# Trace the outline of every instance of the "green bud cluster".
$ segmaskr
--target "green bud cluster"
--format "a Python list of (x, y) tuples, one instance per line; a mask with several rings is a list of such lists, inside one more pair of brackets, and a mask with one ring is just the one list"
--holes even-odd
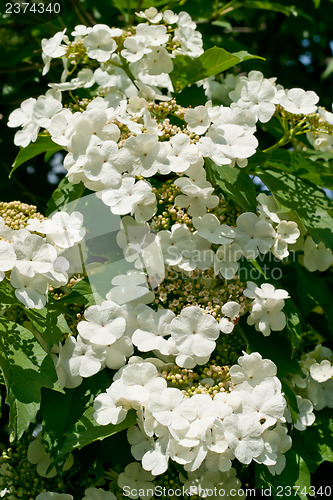
[(4, 220), (6, 226), (14, 230), (17, 230), (25, 228), (29, 219), (37, 219), (42, 221), (46, 218), (37, 211), (37, 207), (33, 205), (29, 205), (25, 203), (18, 201), (13, 201), (9, 202), (0, 202), (0, 215)]
[(208, 270), (195, 272), (190, 275), (181, 275), (175, 271), (170, 270), (163, 281), (156, 290), (155, 304), (160, 307), (168, 306), (175, 314), (180, 314), (183, 308), (187, 306), (196, 306), (200, 307), (207, 313), (211, 314), (218, 321), (224, 316), (221, 312), (222, 305), (228, 301), (234, 301), (241, 304), (241, 315), (249, 310), (250, 302), (243, 294), (245, 286), (237, 277), (231, 280), (223, 281), (214, 276), (212, 269)]
[(31, 437), (23, 436), (19, 443), (3, 451), (0, 460), (0, 488), (9, 490), (3, 498), (14, 498), (10, 495), (15, 495), (15, 497), (24, 500), (35, 500), (36, 496), (43, 492), (52, 491), (62, 493), (66, 493), (66, 487), (62, 475), (52, 478), (46, 478), (41, 476), (37, 473), (36, 466), (30, 463), (27, 458), (27, 450), (29, 443), (34, 439)]
[(151, 226), (153, 230), (170, 230), (175, 223), (185, 224), (193, 230), (192, 220), (185, 210), (180, 210), (175, 207), (174, 202), (175, 197), (182, 193), (181, 192), (180, 188), (172, 183), (171, 179), (157, 188), (153, 187), (153, 192), (156, 196), (158, 210), (156, 214), (152, 219)]
[(232, 387), (229, 372), (229, 365), (221, 366), (216, 360), (212, 360), (207, 364), (202, 366), (198, 366), (193, 369), (180, 368), (176, 365), (172, 366), (167, 366), (162, 373), (162, 377), (166, 380), (169, 386), (178, 388), (183, 392), (186, 397), (190, 397), (196, 394), (208, 394), (213, 398), (218, 392), (228, 392)]
[(24, 310), (22, 306), (14, 304), (14, 305), (9, 306), (4, 310), (3, 315), (5, 317), (10, 321), (21, 324), (25, 321), (26, 318)]

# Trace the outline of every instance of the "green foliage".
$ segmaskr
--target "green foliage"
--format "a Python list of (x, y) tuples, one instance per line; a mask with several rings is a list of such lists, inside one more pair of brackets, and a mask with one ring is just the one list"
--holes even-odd
[(261, 57), (252, 55), (245, 51), (241, 51), (236, 53), (230, 53), (223, 49), (218, 47), (212, 47), (203, 53), (202, 55), (195, 59), (190, 58), (189, 56), (179, 55), (173, 60), (174, 68), (170, 76), (176, 93), (178, 93), (186, 87), (195, 83), (203, 79), (220, 73), (248, 59), (262, 59)]
[(277, 366), (279, 378), (283, 378), (289, 375), (294, 374), (303, 375), (296, 357), (293, 352), (293, 345), (286, 331), (278, 332), (272, 332), (268, 337), (264, 337), (261, 332), (257, 332), (254, 327), (247, 325), (245, 321), (241, 321), (240, 326), (246, 338), (250, 352), (259, 352), (263, 358), (271, 359)]
[(8, 280), (4, 279), (4, 280), (0, 282), (0, 302), (1, 306), (7, 306), (15, 304), (20, 304), (15, 295), (14, 289)]
[(250, 165), (260, 165), (260, 168), (271, 169), (288, 173), (297, 177), (308, 181), (320, 187), (331, 189), (333, 189), (333, 184), (332, 165), (315, 160), (317, 154), (309, 152), (307, 157), (305, 154), (297, 153), (284, 149), (273, 150), (271, 153), (257, 152), (254, 156), (250, 158)]
[(233, 169), (228, 166), (217, 166), (210, 158), (205, 160), (207, 175), (208, 177), (213, 184), (218, 186), (223, 193), (228, 196), (246, 211), (255, 211), (257, 203), (256, 200), (256, 191), (252, 179), (243, 170), (236, 168)]
[(7, 392), (7, 401), (10, 406), (10, 419), (9, 423), (11, 430), (11, 440), (19, 439), (28, 428), (30, 423), (34, 421), (39, 407), (41, 396), (41, 388), (45, 387), (57, 389), (57, 378), (53, 362), (51, 356), (44, 351), (31, 332), (22, 326), (15, 323), (4, 318), (0, 318), (0, 365), (6, 382)]
[(99, 296), (93, 290), (89, 281), (88, 276), (78, 282), (71, 288), (70, 293), (57, 300), (52, 302), (53, 307), (59, 310), (59, 311), (63, 308), (64, 304), (70, 304), (83, 305), (87, 307), (91, 305), (96, 304), (96, 299), (99, 299)]
[(47, 204), (46, 215), (49, 216), (55, 212), (60, 210), (68, 204), (76, 200), (81, 197), (85, 189), (84, 185), (82, 182), (73, 185), (66, 177), (61, 180), (59, 184), (53, 193), (50, 199)]
[(307, 500), (307, 493), (311, 484), (310, 473), (306, 463), (301, 456), (296, 453), (293, 448), (286, 453), (286, 466), (280, 475), (272, 475), (265, 465), (256, 465), (256, 488), (271, 488), (272, 494), (274, 499), (290, 497), (302, 500)]
[(15, 170), (21, 165), (25, 163), (31, 159), (43, 153), (47, 153), (48, 158), (56, 152), (62, 150), (63, 148), (53, 142), (50, 136), (39, 136), (36, 141), (30, 144), (26, 147), (21, 149), (14, 161), (10, 174), (10, 178)]
[(333, 209), (332, 201), (326, 196), (324, 192), (312, 184), (287, 172), (279, 172), (271, 170), (264, 170), (258, 169), (257, 172), (259, 177), (274, 195), (277, 200), (282, 205), (295, 211), (316, 243), (323, 241), (327, 247), (333, 249), (333, 220), (328, 211)]
[[(333, 419), (330, 410), (322, 410), (316, 414), (316, 419), (315, 423), (304, 431), (297, 431), (295, 428), (292, 434), (293, 445), (286, 455), (286, 466), (280, 475), (273, 476), (268, 470), (266, 466), (260, 465), (256, 465), (256, 487), (261, 488), (272, 488), (273, 498), (282, 498), (290, 496), (304, 500), (313, 496), (307, 496), (311, 491), (310, 473), (314, 473), (317, 469), (324, 461), (333, 462)], [(289, 495), (289, 487), (291, 487), (291, 495)]]
[(62, 341), (63, 335), (61, 334), (72, 333), (67, 323), (63, 314), (51, 303), (44, 308), (39, 310), (33, 309), (26, 309), (25, 312), (31, 323), (27, 325), (43, 348), (48, 352), (51, 352), (52, 347)]
[(287, 16), (293, 15), (293, 16), (297, 17), (300, 11), (293, 5), (284, 5), (280, 3), (274, 2), (265, 1), (243, 0), (244, 1), (233, 2), (233, 7), (236, 8), (242, 7), (241, 8), (259, 9), (278, 12), (283, 14)]
[(333, 338), (333, 311), (332, 307), (333, 299), (333, 290), (328, 281), (322, 277), (310, 272), (301, 266), (297, 266), (297, 283), (298, 297), (300, 302), (300, 306), (305, 317), (307, 317), (318, 305), (322, 309), (323, 313), (327, 319), (328, 324), (328, 328), (325, 329), (328, 337)]
[(333, 419), (332, 412), (327, 408), (316, 413), (316, 418), (315, 423), (303, 432), (294, 431), (292, 436), (294, 449), (302, 456), (310, 472), (314, 473), (319, 465), (325, 461), (333, 462)]
[(51, 390), (43, 390), (41, 406), (41, 412), (43, 420), (43, 438), (47, 445), (50, 452), (56, 463), (62, 460), (64, 456), (76, 449), (80, 449), (87, 445), (99, 440), (109, 437), (134, 424), (136, 420), (135, 412), (130, 412), (125, 420), (120, 425), (113, 425), (111, 424), (104, 426), (97, 424), (93, 417), (94, 411), (92, 405), (96, 396), (107, 388), (110, 384), (106, 371), (102, 371), (93, 376), (83, 380), (82, 384), (78, 387), (74, 389), (66, 389), (64, 395)]

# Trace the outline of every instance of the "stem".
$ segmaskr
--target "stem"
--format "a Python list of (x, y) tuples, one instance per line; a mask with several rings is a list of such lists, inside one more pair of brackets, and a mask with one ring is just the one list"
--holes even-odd
[(291, 136), (288, 131), (288, 133), (283, 136), (277, 143), (268, 148), (262, 151), (265, 153), (269, 153), (274, 150), (277, 149), (290, 141), (291, 137)]

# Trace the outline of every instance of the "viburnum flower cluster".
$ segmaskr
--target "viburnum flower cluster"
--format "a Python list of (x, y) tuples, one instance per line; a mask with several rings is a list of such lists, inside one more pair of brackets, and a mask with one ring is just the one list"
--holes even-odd
[[(81, 184), (120, 222), (114, 238), (128, 272), (120, 265), (101, 300), (80, 309), (73, 327), (51, 351), (60, 387), (72, 391), (104, 369), (112, 382), (90, 402), (94, 409), (94, 426), (118, 425), (135, 412), (136, 424), (128, 429), (127, 436), (134, 459), (118, 476), (118, 486), (141, 490), (140, 498), (151, 498), (150, 492), (160, 475), (167, 474), (171, 464), (183, 467), (179, 479), (185, 486), (222, 485), (227, 489), (239, 485), (233, 460), (247, 466), (253, 462), (267, 466), (271, 474), (281, 474), (286, 464), (285, 455), (292, 445), (289, 423), (301, 432), (314, 423), (316, 410), (333, 406), (331, 351), (321, 345), (299, 359), (301, 374), (283, 380), (293, 392), (299, 411), (297, 419), (292, 415), (275, 363), (255, 350), (249, 353), (239, 349), (235, 362), (222, 363), (222, 343), (233, 343), (242, 315), (264, 343), (273, 331), (283, 336), (287, 321), (285, 306), (291, 294), (261, 273), (260, 280), (240, 282), (241, 266), (250, 269), (271, 257), (283, 266), (294, 252), (298, 252), (299, 266), (311, 272), (328, 270), (333, 263), (332, 251), (322, 242), (316, 242), (295, 211), (285, 206), (273, 194), (259, 193), (253, 211), (233, 207), (227, 215), (224, 209), (225, 200), (213, 177), (211, 165), (223, 172), (243, 172), (258, 148), (257, 128), (277, 116), (294, 120), (293, 134), (306, 132), (315, 149), (330, 147), (331, 114), (317, 107), (319, 97), (313, 92), (297, 88), (286, 89), (256, 70), (245, 76), (228, 75), (222, 79), (208, 78), (198, 83), (206, 92), (207, 102), (193, 107), (176, 104), (172, 75), (178, 55), (196, 59), (203, 54), (202, 36), (187, 12), (158, 11), (153, 7), (138, 13), (138, 25), (124, 29), (98, 24), (92, 27), (78, 25), (69, 37), (65, 30), (42, 42), (43, 74), (48, 73), (52, 59), (61, 58), (64, 67), (60, 83), (52, 83), (44, 96), (28, 99), (9, 116), (9, 127), (22, 127), (15, 135), (15, 144), (24, 148), (37, 140), (41, 132), (65, 151), (64, 162), (68, 184)], [(83, 261), (89, 250), (89, 230), (85, 215), (77, 210), (58, 211), (44, 220), (30, 218), (24, 228), (15, 230), (0, 216), (0, 281), (9, 281), (17, 298), (27, 308), (43, 309), (51, 291), (61, 290), (63, 302), (68, 291), (66, 287), (80, 259), (84, 273), (90, 274)], [(28, 458), (42, 475), (53, 474), (50, 457), (39, 437), (29, 445)], [(112, 492), (89, 487), (83, 500), (116, 499)], [(72, 495), (42, 492), (35, 500), (72, 499)], [(182, 286), (176, 298), (172, 276), (195, 280)], [(66, 91), (85, 90), (87, 97), (68, 102)], [(320, 114), (320, 135), (312, 126)]]

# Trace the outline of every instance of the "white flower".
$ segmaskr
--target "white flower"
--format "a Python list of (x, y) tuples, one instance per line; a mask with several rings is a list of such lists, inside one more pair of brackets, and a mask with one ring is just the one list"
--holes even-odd
[(191, 165), (196, 163), (199, 157), (199, 153), (197, 148), (195, 144), (191, 144), (190, 139), (186, 134), (180, 133), (171, 137), (170, 142), (171, 146), (171, 150), (169, 152), (168, 157), (170, 164), (169, 168), (173, 172), (181, 173), (186, 171)]
[(255, 299), (252, 305), (252, 309), (247, 321), (249, 325), (255, 325), (256, 329), (261, 332), (266, 336), (270, 335), (271, 331), (282, 331), (286, 324), (286, 319), (282, 310), (285, 304), (284, 299), (289, 298), (288, 292), (282, 289), (275, 289), (274, 286), (268, 283), (264, 283), (259, 289), (254, 282), (247, 282), (247, 288), (244, 292), (245, 296)]
[(126, 364), (126, 358), (130, 357), (133, 354), (134, 350), (133, 344), (131, 338), (125, 335), (120, 338), (110, 345), (106, 345), (106, 350), (105, 363), (108, 368), (115, 370), (117, 370)]
[(21, 126), (23, 127), (22, 130), (18, 131), (15, 135), (14, 141), (15, 145), (24, 147), (28, 146), (30, 142), (36, 141), (40, 127), (33, 119), (33, 109), (37, 99), (29, 98), (21, 103), (20, 108), (16, 109), (9, 115), (8, 126), (14, 128)]
[(33, 277), (29, 277), (20, 273), (15, 267), (11, 273), (10, 279), (11, 283), (15, 289), (15, 294), (19, 301), (23, 303), (28, 308), (32, 308), (41, 309), (46, 305), (49, 281), (42, 275), (36, 273)]
[(187, 226), (179, 224), (174, 224), (171, 228), (171, 232), (165, 230), (159, 231), (158, 236), (163, 254), (164, 262), (170, 266), (178, 266), (186, 269), (189, 262), (192, 258), (195, 248), (195, 244), (192, 239), (192, 234)]
[(268, 252), (272, 246), (274, 242), (275, 231), (270, 223), (259, 219), (257, 215), (251, 212), (245, 212), (237, 218), (236, 236), (235, 241), (241, 248), (246, 258), (252, 260), (258, 257), (259, 252), (264, 254)]
[(122, 57), (123, 57), (128, 61), (132, 63), (140, 60), (145, 54), (149, 53), (151, 49), (147, 48), (145, 44), (145, 40), (144, 37), (138, 36), (133, 36), (126, 39), (123, 44), (124, 48), (121, 52)]
[(37, 273), (46, 273), (53, 270), (53, 264), (57, 257), (56, 249), (53, 246), (46, 244), (44, 239), (37, 235), (31, 233), (25, 229), (17, 231), (13, 237), (13, 247), (15, 251), (17, 259), (15, 265), (16, 269), (23, 275), (29, 277), (33, 277)]
[(85, 490), (85, 495), (82, 500), (117, 500), (115, 495), (112, 492), (103, 490), (102, 488), (89, 487), (89, 488)]
[(50, 65), (52, 58), (57, 58), (61, 57), (65, 55), (68, 47), (65, 45), (60, 45), (63, 41), (67, 44), (69, 42), (68, 38), (65, 34), (66, 28), (62, 31), (57, 33), (49, 39), (43, 38), (41, 42), (42, 52), (42, 58), (45, 65), (44, 66), (42, 74), (45, 75), (49, 71)]
[(194, 306), (190, 306), (182, 310), (180, 317), (176, 317), (172, 322), (170, 326), (171, 336), (175, 343), (179, 353), (176, 359), (177, 364), (186, 368), (192, 368), (197, 364), (202, 364), (207, 361), (209, 356), (213, 351), (216, 345), (215, 341), (218, 337), (220, 332), (219, 326), (214, 317), (209, 314), (204, 314), (201, 308)]
[(187, 123), (187, 127), (190, 132), (195, 132), (198, 136), (204, 134), (209, 127), (211, 122), (208, 111), (207, 107), (201, 105), (191, 109), (185, 112), (184, 118)]
[(270, 80), (264, 78), (262, 73), (258, 71), (251, 71), (246, 79), (243, 80), (243, 85), (241, 89), (241, 99), (237, 101), (237, 105), (242, 108), (248, 109), (255, 115), (256, 119), (264, 123), (268, 122), (275, 112), (276, 94), (276, 88)]
[(112, 279), (112, 284), (114, 285), (108, 293), (106, 297), (107, 299), (115, 302), (121, 305), (128, 303), (142, 303), (146, 304), (152, 302), (155, 296), (153, 292), (148, 289), (146, 275), (142, 272), (134, 271), (130, 271), (125, 275), (119, 275)]
[(137, 320), (139, 328), (135, 330), (132, 339), (133, 344), (138, 347), (139, 351), (146, 352), (156, 350), (162, 354), (167, 355), (171, 353), (172, 345), (169, 341), (164, 338), (165, 336), (170, 335), (170, 324), (176, 315), (170, 310), (160, 309), (156, 312), (148, 306), (142, 305), (135, 310), (138, 312)]
[(45, 95), (39, 96), (34, 106), (33, 111), (33, 120), (40, 126), (44, 128), (48, 129), (52, 119), (56, 114), (62, 110), (62, 105), (60, 101), (61, 99), (61, 95), (58, 91), (50, 90)]
[(129, 406), (123, 408), (124, 401), (120, 399), (120, 395), (109, 388), (106, 392), (100, 394), (96, 397), (94, 402), (93, 407), (95, 411), (93, 416), (96, 422), (100, 425), (107, 425), (111, 423), (114, 425), (121, 423), (126, 417)]
[(235, 321), (239, 318), (241, 307), (237, 302), (232, 301), (228, 301), (222, 306), (221, 311), (226, 317), (222, 318), (219, 323), (220, 329), (222, 332), (228, 334), (232, 332), (236, 323)]
[(148, 47), (157, 47), (164, 44), (168, 42), (169, 38), (166, 27), (161, 25), (155, 26), (150, 26), (146, 24), (139, 24), (136, 28), (136, 34), (144, 38)]
[(149, 403), (149, 408), (152, 414), (157, 421), (164, 426), (171, 427), (176, 430), (181, 430), (187, 428), (189, 423), (187, 419), (179, 413), (178, 414), (177, 409), (183, 400), (185, 395), (179, 389), (175, 388), (167, 387), (160, 393), (155, 393), (152, 397)]
[(71, 124), (73, 120), (73, 114), (69, 108), (64, 108), (51, 118), (50, 123), (48, 129), (51, 135), (53, 142), (62, 146), (67, 147), (69, 144), (69, 137), (72, 129)]
[[(174, 41), (177, 41), (181, 46), (174, 52), (181, 54), (187, 55), (193, 58), (199, 57), (204, 51), (202, 37), (201, 33), (189, 27), (184, 26), (180, 25), (175, 31)], [(180, 12), (179, 16), (182, 17)]]
[(100, 305), (93, 305), (87, 308), (84, 314), (85, 320), (78, 323), (77, 328), (80, 334), (84, 339), (89, 341), (94, 344), (101, 345), (108, 345), (112, 344), (124, 334), (126, 326), (126, 321), (122, 314), (122, 307), (111, 301), (105, 301)]
[(157, 9), (154, 7), (150, 7), (143, 12), (141, 11), (135, 14), (139, 17), (142, 17), (146, 19), (151, 23), (157, 23), (161, 21), (162, 19), (162, 13), (159, 13)]
[(260, 455), (264, 448), (264, 443), (261, 435), (263, 431), (260, 424), (252, 414), (234, 414), (226, 417), (223, 421), (222, 425), (224, 432), (225, 438), (231, 450), (239, 461), (244, 464), (248, 464), (255, 458)]
[(188, 208), (189, 215), (196, 217), (203, 215), (206, 213), (207, 208), (213, 208), (217, 206), (219, 202), (219, 196), (213, 195), (214, 189), (208, 181), (206, 183), (206, 187), (201, 187), (192, 182), (191, 180), (185, 177), (180, 177), (173, 183), (182, 189), (181, 190), (185, 194), (176, 196), (175, 201), (176, 206), (183, 208)]
[(220, 244), (224, 244), (231, 243), (233, 238), (235, 237), (235, 231), (231, 228), (225, 224), (221, 225), (217, 217), (213, 214), (209, 213), (199, 217), (193, 217), (193, 226), (197, 229), (199, 236), (205, 239), (211, 243)]
[(174, 66), (171, 57), (167, 51), (164, 47), (152, 47), (151, 51), (145, 57), (145, 63), (148, 68), (148, 75), (159, 75), (163, 73), (167, 73), (168, 74), (172, 72)]
[(257, 385), (247, 397), (246, 399), (242, 400), (242, 405), (243, 413), (251, 415), (251, 417), (256, 418), (260, 424), (263, 430), (273, 426), (277, 421), (284, 422), (285, 420), (283, 416), (286, 408), (286, 401), (281, 393), (276, 391), (274, 385), (267, 381)]
[(203, 155), (209, 157), (218, 165), (230, 164), (231, 167), (237, 162), (238, 166), (242, 168), (247, 165), (247, 158), (255, 154), (258, 143), (256, 137), (242, 126), (230, 124), (224, 125), (216, 125), (211, 126), (206, 136), (200, 139), (200, 151)]
[(254, 387), (266, 379), (275, 376), (277, 372), (276, 366), (270, 359), (262, 359), (262, 357), (259, 353), (255, 352), (248, 355), (246, 353), (238, 359), (238, 365), (233, 365), (230, 370), (231, 381), (235, 384), (239, 384), (246, 382)]
[(310, 400), (302, 398), (300, 395), (296, 395), (297, 402), (299, 413), (297, 421), (294, 425), (295, 428), (300, 431), (304, 431), (307, 426), (311, 426), (315, 420), (315, 416), (313, 412), (313, 406)]
[(123, 30), (114, 28), (115, 29), (110, 29), (107, 25), (101, 24), (96, 24), (84, 39), (83, 43), (87, 50), (87, 54), (91, 59), (95, 59), (99, 62), (105, 62), (109, 59), (111, 55), (117, 48), (117, 44), (113, 38), (116, 37), (121, 36)]
[(118, 484), (120, 488), (125, 488), (129, 490), (129, 498), (134, 499), (140, 498), (143, 499), (150, 499), (153, 495), (154, 487), (154, 483), (150, 482), (156, 477), (149, 472), (143, 469), (139, 463), (134, 462), (126, 466), (124, 472), (119, 475), (118, 480)]
[(271, 251), (275, 256), (281, 259), (287, 257), (289, 254), (288, 248), (288, 244), (295, 244), (300, 235), (300, 231), (296, 222), (292, 221), (281, 221), (276, 228), (276, 232), (275, 241)]
[(319, 100), (318, 96), (315, 92), (311, 91), (306, 91), (300, 88), (294, 88), (287, 91), (286, 94), (281, 96), (279, 100), (280, 105), (287, 111), (294, 114), (309, 114), (314, 113), (317, 109), (316, 105)]
[[(56, 468), (52, 467), (48, 473), (47, 471), (52, 462), (50, 454), (46, 452), (46, 447), (41, 441), (41, 434), (39, 434), (37, 438), (29, 444), (27, 451), (27, 458), (30, 463), (37, 465), (37, 471), (40, 476), (48, 478), (56, 477), (57, 472)], [(62, 469), (63, 471), (67, 471), (72, 467), (74, 460), (72, 454), (66, 460)]]
[(229, 244), (224, 244), (218, 248), (215, 254), (214, 259), (214, 272), (217, 276), (219, 273), (226, 279), (232, 279), (238, 270), (238, 260), (242, 257), (243, 253), (239, 245), (235, 243)]
[(115, 166), (114, 162), (118, 152), (118, 147), (115, 141), (107, 141), (96, 138), (90, 143), (86, 151), (86, 156), (87, 160), (84, 162), (83, 171), (87, 179), (84, 184), (89, 188), (98, 191), (104, 188), (118, 188), (121, 182), (121, 174)]
[(332, 366), (330, 361), (325, 359), (319, 363), (315, 363), (310, 366), (310, 371), (311, 377), (315, 380), (320, 383), (322, 383), (328, 380), (333, 377), (333, 366)]
[(174, 24), (177, 23), (178, 19), (178, 15), (173, 12), (174, 11), (169, 10), (165, 10), (163, 13), (163, 18), (166, 23), (170, 25), (170, 24)]
[(141, 134), (137, 136), (128, 138), (120, 151), (115, 164), (124, 171), (128, 171), (136, 175), (141, 175), (145, 177), (150, 177), (154, 175), (159, 171), (161, 173), (167, 173), (170, 171), (169, 166), (169, 161), (167, 157), (170, 148), (167, 143), (162, 143), (158, 141), (158, 135), (152, 134)]
[(79, 376), (84, 377), (89, 377), (100, 371), (105, 359), (105, 347), (91, 344), (78, 335), (76, 339), (73, 337), (68, 337), (60, 353), (60, 359), (63, 369), (69, 373), (73, 377)]
[(311, 237), (312, 236), (308, 236), (305, 241), (304, 246), (304, 265), (309, 271), (313, 272), (317, 270), (321, 272), (325, 271), (332, 265), (333, 261), (333, 255), (331, 250), (325, 247), (324, 243), (321, 241), (317, 246)]
[(30, 231), (34, 231), (43, 233), (47, 235), (47, 239), (51, 241), (55, 245), (62, 249), (70, 248), (83, 239), (86, 233), (85, 229), (82, 227), (83, 223), (83, 215), (79, 212), (73, 212), (70, 214), (63, 212), (56, 212), (51, 218), (41, 222), (36, 219), (29, 219), (27, 227)]
[(16, 261), (16, 255), (13, 247), (9, 242), (0, 240), (0, 272), (7, 271), (11, 270), (14, 266)]
[(156, 196), (152, 191), (152, 187), (148, 182), (141, 180), (135, 183), (135, 178), (130, 176), (123, 176), (119, 189), (107, 189), (99, 193), (99, 196), (106, 205), (109, 206), (113, 214), (118, 215), (124, 215), (129, 213), (137, 215), (138, 207), (141, 203), (145, 203), (153, 210), (149, 218), (153, 215)]

